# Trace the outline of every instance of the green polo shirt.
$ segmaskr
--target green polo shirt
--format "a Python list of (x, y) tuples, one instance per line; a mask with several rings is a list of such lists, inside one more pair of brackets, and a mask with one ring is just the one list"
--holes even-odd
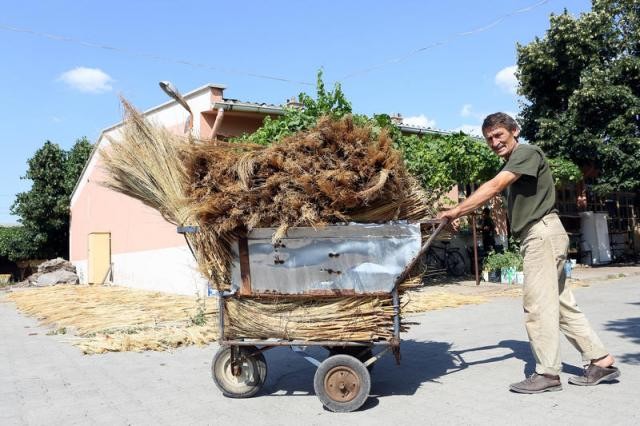
[(511, 232), (517, 236), (528, 225), (537, 221), (549, 213), (556, 212), (555, 205), (555, 190), (554, 183), (549, 166), (541, 149), (533, 145), (519, 143), (501, 170), (521, 174), (520, 178), (510, 185), (507, 192), (508, 215), (510, 220)]

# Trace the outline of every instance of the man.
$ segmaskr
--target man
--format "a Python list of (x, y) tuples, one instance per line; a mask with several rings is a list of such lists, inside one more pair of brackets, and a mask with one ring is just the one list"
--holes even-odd
[(539, 148), (532, 145), (518, 143), (519, 129), (514, 119), (503, 112), (488, 115), (482, 124), (482, 131), (488, 145), (493, 152), (505, 160), (502, 170), (492, 179), (485, 183), (463, 202), (451, 209), (440, 214), (440, 217), (452, 221), (473, 211), (504, 190), (508, 192), (507, 203), (511, 232), (521, 240), (521, 250), (524, 260), (524, 274), (523, 301), (525, 316), (525, 323), (536, 365), (534, 374), (522, 381), (511, 385), (510, 390), (520, 393), (535, 393), (562, 390), (559, 374), (561, 369), (559, 335), (560, 330), (581, 354), (586, 365), (584, 376), (570, 378), (569, 382), (576, 385), (594, 385), (615, 379), (621, 373), (613, 365), (615, 360), (605, 349), (578, 307), (570, 289), (565, 284), (564, 265), (567, 254), (569, 239), (555, 211), (555, 190), (551, 173), (543, 153)]

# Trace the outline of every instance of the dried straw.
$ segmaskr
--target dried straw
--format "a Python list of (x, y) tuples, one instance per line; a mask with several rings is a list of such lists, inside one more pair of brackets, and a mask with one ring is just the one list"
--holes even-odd
[(357, 298), (319, 299), (303, 301), (283, 301), (268, 304), (249, 299), (240, 299), (228, 305), (227, 309), (231, 330), (228, 337), (275, 338), (293, 340), (323, 341), (327, 340), (376, 341), (392, 337), (393, 309), (389, 298), (359, 297)]
[(166, 220), (174, 224), (184, 224), (190, 220), (190, 210), (189, 201), (185, 193), (185, 186), (187, 182), (186, 170), (181, 159), (188, 141), (171, 133), (164, 128), (150, 125), (126, 100), (121, 99), (125, 110), (125, 123), (119, 140), (108, 137), (110, 144), (107, 148), (100, 151), (103, 165), (106, 169), (108, 178), (104, 183), (107, 187), (139, 200), (161, 213)]
[[(46, 325), (54, 325), (58, 327), (72, 327), (81, 335), (103, 332), (110, 330), (120, 330), (131, 331), (137, 329), (191, 325), (195, 316), (198, 312), (198, 306), (194, 297), (174, 295), (112, 286), (82, 286), (60, 285), (50, 287), (25, 289), (9, 293), (8, 299), (14, 301), (21, 311), (34, 316)], [(215, 311), (208, 305), (205, 314), (211, 316)]]
[[(303, 225), (321, 227), (327, 223), (344, 221), (377, 222), (398, 219), (422, 219), (434, 216), (432, 200), (404, 168), (400, 153), (393, 148), (392, 140), (385, 131), (375, 135), (369, 127), (356, 126), (349, 117), (341, 120), (322, 119), (314, 129), (296, 134), (275, 145), (268, 147), (221, 142), (209, 143), (185, 139), (153, 125), (123, 100), (125, 119), (121, 138), (102, 151), (102, 158), (109, 175), (106, 186), (133, 197), (158, 210), (168, 221), (177, 225), (199, 224), (199, 233), (188, 236), (201, 272), (220, 290), (229, 289), (232, 247), (239, 233), (255, 227), (277, 227), (275, 238), (283, 236), (289, 227)], [(372, 301), (359, 298), (354, 300), (336, 299), (310, 304), (300, 301), (240, 301), (230, 305), (230, 315), (238, 336), (250, 337), (265, 334), (308, 339), (326, 339), (325, 336), (373, 339), (387, 338), (393, 325), (387, 298)], [(403, 288), (414, 286), (419, 280), (404, 283)], [(327, 312), (340, 312), (342, 317), (329, 316)], [(314, 319), (314, 323), (302, 321), (303, 316)]]
[[(189, 345), (205, 345), (217, 339), (216, 299), (199, 300), (195, 297), (166, 294), (122, 287), (60, 285), (51, 287), (23, 289), (9, 293), (6, 298), (14, 302), (19, 310), (40, 320), (41, 324), (50, 326), (54, 331), (66, 328), (72, 343), (87, 354), (120, 351), (164, 350)], [(303, 340), (345, 340), (366, 341), (385, 340), (392, 336), (389, 322), (393, 314), (391, 300), (387, 298), (341, 298), (306, 301), (277, 301), (267, 304), (252, 299), (230, 299), (227, 305), (227, 338), (239, 337), (252, 338), (276, 338)], [(445, 292), (407, 291), (402, 298), (403, 312), (421, 312), (473, 303), (483, 303), (489, 297), (505, 295), (497, 291), (479, 295)], [(194, 319), (201, 313), (206, 324), (194, 325)]]
[[(43, 288), (32, 288), (11, 292), (6, 299), (13, 301), (23, 313), (36, 317), (42, 324), (51, 326), (56, 330), (65, 329), (65, 333), (73, 333), (72, 342), (86, 353), (100, 353), (108, 351), (127, 351), (160, 350), (194, 344), (206, 344), (216, 339), (215, 316), (215, 303), (206, 304), (194, 297), (182, 296), (118, 287), (94, 286), (76, 286), (61, 285)], [(197, 325), (193, 322), (200, 316), (200, 321), (206, 321), (206, 325)]]
[(401, 310), (405, 313), (413, 313), (448, 308), (453, 308), (464, 305), (471, 304), (478, 304), (486, 302), (487, 298), (482, 295), (459, 294), (448, 292), (425, 292), (415, 291), (413, 292), (406, 292), (403, 296), (401, 302), (403, 306)]

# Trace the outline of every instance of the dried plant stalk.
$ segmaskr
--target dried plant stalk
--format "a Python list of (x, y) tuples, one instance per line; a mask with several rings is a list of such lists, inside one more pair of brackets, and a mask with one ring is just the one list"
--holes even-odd
[[(323, 118), (314, 129), (293, 135), (270, 147), (222, 142), (204, 142), (178, 136), (150, 123), (124, 99), (125, 119), (120, 138), (101, 151), (103, 163), (109, 176), (105, 186), (137, 199), (160, 212), (167, 221), (177, 225), (200, 225), (199, 233), (187, 235), (200, 270), (221, 291), (229, 288), (233, 245), (239, 234), (256, 227), (276, 227), (275, 239), (284, 236), (288, 228), (296, 226), (322, 227), (328, 223), (349, 221), (378, 222), (400, 219), (416, 220), (433, 217), (432, 199), (405, 169), (400, 153), (394, 149), (392, 140), (385, 130), (376, 135), (369, 127), (355, 125), (349, 116), (340, 120)], [(229, 304), (231, 330), (234, 335), (248, 337), (272, 333), (284, 338), (311, 339), (332, 339), (338, 337), (358, 340), (385, 339), (391, 336), (393, 310), (387, 298), (354, 298), (306, 302), (299, 300), (262, 301), (258, 300), (237, 300)], [(401, 290), (417, 284), (419, 277), (401, 285)]]

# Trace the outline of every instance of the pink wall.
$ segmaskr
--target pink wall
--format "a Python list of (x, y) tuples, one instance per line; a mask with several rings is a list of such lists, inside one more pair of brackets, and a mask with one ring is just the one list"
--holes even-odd
[[(106, 175), (101, 167), (99, 157), (97, 163), (88, 176), (84, 186), (80, 188), (71, 209), (70, 261), (79, 261), (88, 259), (88, 235), (93, 232), (111, 232), (112, 254), (117, 254), (185, 246), (184, 237), (176, 232), (176, 226), (165, 221), (157, 211), (132, 198), (108, 189), (100, 185)], [(260, 114), (225, 112), (219, 135), (232, 136), (255, 131), (262, 123), (264, 116)], [(201, 114), (200, 126), (201, 136), (208, 137), (216, 117), (215, 113), (206, 112)], [(178, 134), (184, 134), (184, 122), (167, 128)]]
[[(259, 128), (262, 124), (265, 116), (261, 114), (251, 113), (239, 113), (225, 111), (220, 128), (218, 130), (218, 135), (221, 137), (238, 136), (244, 133), (252, 133)], [(203, 139), (209, 138), (218, 112), (205, 112), (201, 114), (200, 127), (200, 134)]]
[(184, 245), (184, 238), (176, 232), (176, 227), (165, 221), (157, 211), (132, 198), (108, 189), (99, 184), (104, 178), (104, 172), (98, 164), (92, 171), (71, 210), (70, 261), (77, 261), (87, 259), (88, 253), (88, 234), (95, 232), (111, 232), (112, 254), (116, 254), (136, 251), (175, 247)]

